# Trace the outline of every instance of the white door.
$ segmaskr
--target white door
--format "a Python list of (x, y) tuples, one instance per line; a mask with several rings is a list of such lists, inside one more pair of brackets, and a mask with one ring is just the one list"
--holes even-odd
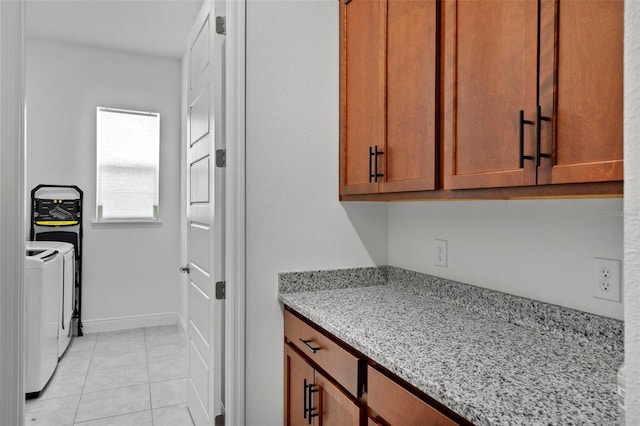
[(216, 299), (216, 282), (224, 281), (224, 167), (216, 167), (216, 150), (224, 149), (223, 80), (224, 58), (224, 36), (216, 34), (216, 16), (223, 16), (220, 5), (216, 2), (205, 0), (203, 7), (196, 20), (189, 35), (186, 54), (188, 79), (187, 114), (187, 226), (186, 230), (189, 274), (187, 298), (187, 324), (189, 352), (189, 369), (188, 404), (191, 414), (196, 425), (213, 425), (217, 416), (222, 416), (224, 411), (224, 377), (223, 373), (224, 335), (224, 300)]

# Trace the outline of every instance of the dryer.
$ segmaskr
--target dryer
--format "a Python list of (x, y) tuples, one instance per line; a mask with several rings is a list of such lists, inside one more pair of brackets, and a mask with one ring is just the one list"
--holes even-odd
[(26, 342), (25, 391), (27, 398), (37, 397), (47, 384), (54, 372), (58, 361), (58, 304), (60, 283), (62, 279), (62, 257), (57, 250), (48, 249), (26, 250), (25, 269), (25, 302)]
[(59, 321), (58, 334), (58, 357), (61, 358), (64, 354), (69, 344), (72, 337), (72, 326), (73, 314), (75, 306), (75, 289), (76, 271), (75, 252), (73, 244), (63, 242), (45, 241), (27, 241), (26, 246), (27, 250), (49, 249), (56, 250), (63, 256), (62, 266), (63, 270), (60, 285), (59, 309), (58, 314)]

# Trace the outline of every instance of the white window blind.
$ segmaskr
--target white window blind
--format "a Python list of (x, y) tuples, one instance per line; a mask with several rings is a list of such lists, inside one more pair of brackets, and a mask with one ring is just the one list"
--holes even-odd
[(158, 220), (159, 190), (159, 140), (160, 118), (158, 113), (143, 112), (97, 107), (97, 221)]

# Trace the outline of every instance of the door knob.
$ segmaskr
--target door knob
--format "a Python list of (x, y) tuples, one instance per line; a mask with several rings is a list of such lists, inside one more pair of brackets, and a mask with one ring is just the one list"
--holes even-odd
[(187, 275), (190, 271), (190, 267), (187, 265), (179, 268), (181, 273), (187, 273)]

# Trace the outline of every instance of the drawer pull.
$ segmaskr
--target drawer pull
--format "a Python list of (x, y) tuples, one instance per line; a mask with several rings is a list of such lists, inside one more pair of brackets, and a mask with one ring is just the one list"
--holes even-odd
[(313, 347), (308, 343), (313, 341), (311, 339), (307, 340), (300, 338), (299, 340), (311, 351), (315, 354), (315, 353), (322, 348), (318, 347)]

